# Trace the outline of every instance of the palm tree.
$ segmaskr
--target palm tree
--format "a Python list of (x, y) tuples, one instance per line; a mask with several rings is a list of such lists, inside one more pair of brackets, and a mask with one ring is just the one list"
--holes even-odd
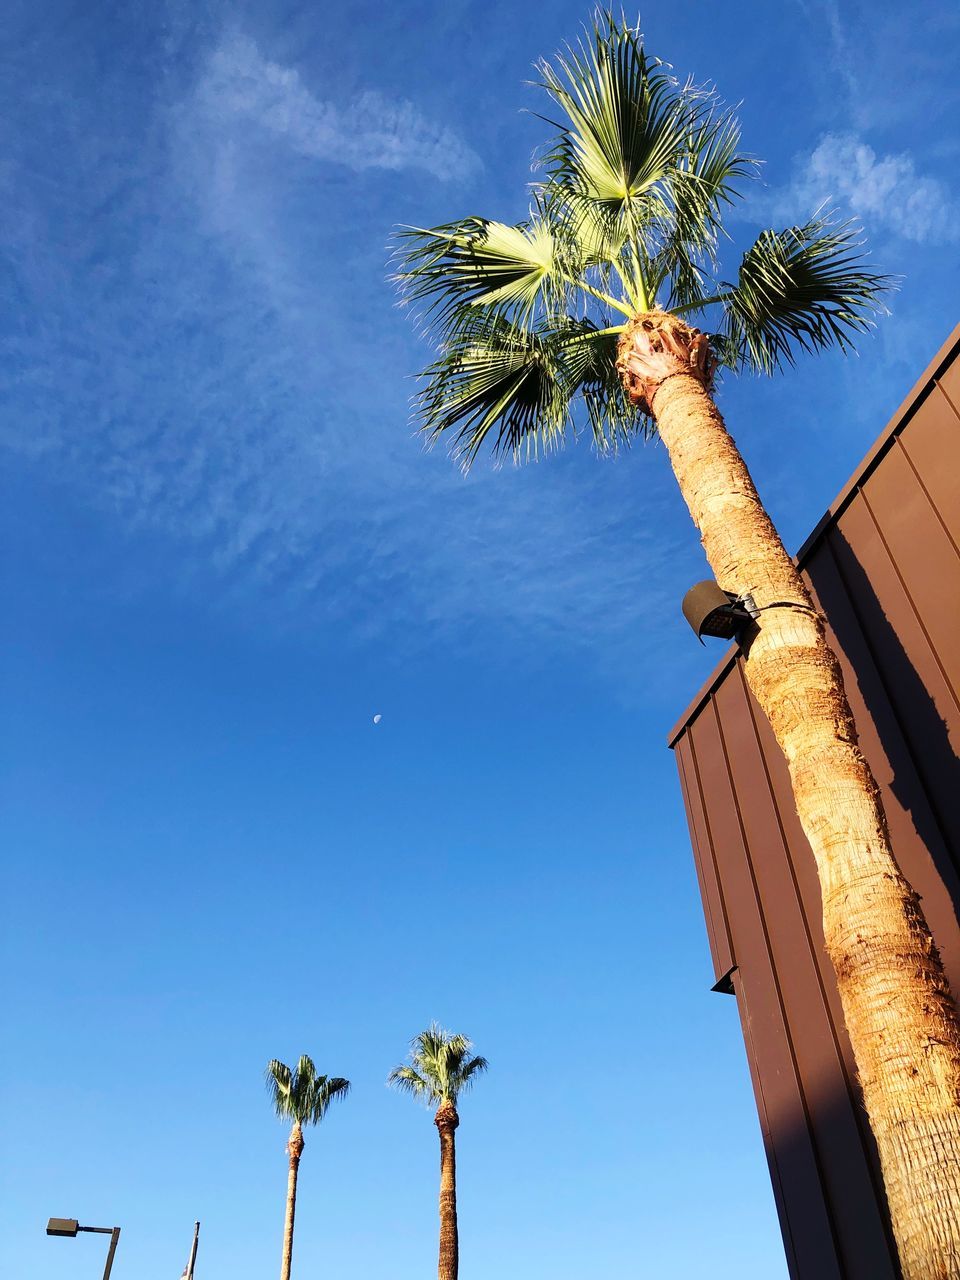
[(266, 1081), (278, 1117), (292, 1122), (287, 1148), (289, 1159), (288, 1183), (280, 1280), (290, 1280), (298, 1171), (304, 1144), (302, 1125), (320, 1123), (332, 1101), (345, 1098), (350, 1088), (350, 1082), (343, 1078), (318, 1075), (313, 1061), (303, 1054), (294, 1071), (278, 1060), (271, 1060), (266, 1069)]
[(812, 600), (762, 504), (711, 394), (718, 370), (774, 372), (805, 351), (849, 347), (869, 326), (891, 281), (866, 268), (856, 228), (821, 210), (803, 225), (764, 231), (742, 257), (736, 281), (722, 280), (718, 260), (724, 214), (757, 167), (741, 150), (738, 122), (710, 89), (679, 82), (624, 21), (599, 13), (592, 29), (553, 62), (539, 63), (540, 84), (562, 117), (540, 163), (529, 216), (514, 226), (479, 216), (401, 234), (397, 280), (436, 338), (439, 353), (424, 373), (417, 409), (430, 441), (446, 437), (465, 468), (489, 445), (495, 455), (537, 456), (587, 429), (602, 452), (655, 433), (663, 444), (719, 586), (737, 598), (752, 597), (757, 612), (742, 642), (746, 677), (785, 754), (800, 819), (816, 859), (822, 891), (824, 929), (883, 1171), (894, 1230), (907, 1280), (960, 1275), (960, 1035), (957, 1010), (919, 901), (895, 861), (875, 781), (860, 751), (838, 664)]
[(439, 1206), (440, 1230), (438, 1280), (457, 1280), (459, 1261), (456, 1186), (455, 1131), (459, 1124), (457, 1099), (489, 1065), (484, 1058), (471, 1054), (472, 1042), (462, 1035), (448, 1033), (435, 1023), (411, 1041), (410, 1064), (393, 1068), (387, 1082), (429, 1104), (436, 1104), (434, 1119), (440, 1138), (440, 1185)]

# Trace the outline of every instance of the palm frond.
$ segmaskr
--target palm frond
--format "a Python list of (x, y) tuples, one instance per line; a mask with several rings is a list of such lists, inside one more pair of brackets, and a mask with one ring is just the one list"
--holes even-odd
[(459, 1094), (473, 1083), (473, 1078), (487, 1069), (488, 1063), (482, 1057), (469, 1055), (473, 1043), (462, 1034), (451, 1034), (434, 1022), (412, 1040), (410, 1054), (411, 1064), (395, 1068), (388, 1078), (388, 1083), (419, 1098), (436, 1103), (448, 1101), (455, 1105)]
[(267, 1087), (272, 1099), (276, 1113), (279, 1118), (292, 1118), (291, 1101), (292, 1073), (287, 1065), (278, 1060), (271, 1060), (268, 1064), (265, 1074)]
[(308, 1055), (304, 1054), (299, 1059), (294, 1073), (297, 1080), (302, 1086), (308, 1085), (316, 1078), (317, 1074), (315, 1065), (313, 1061)]
[(319, 1123), (323, 1118), (331, 1102), (345, 1097), (350, 1090), (350, 1082), (343, 1078), (318, 1075), (313, 1060), (302, 1054), (294, 1071), (278, 1060), (271, 1060), (266, 1069), (266, 1080), (278, 1117), (302, 1123)]
[(542, 85), (564, 111), (567, 121), (544, 161), (549, 179), (539, 185), (545, 208), (574, 207), (583, 223), (585, 204), (602, 227), (599, 251), (612, 262), (637, 311), (653, 305), (662, 286), (668, 286), (667, 305), (687, 305), (704, 296), (702, 265), (713, 263), (723, 208), (738, 197), (740, 181), (756, 175), (756, 163), (741, 152), (739, 122), (710, 87), (677, 81), (667, 66), (647, 54), (636, 31), (608, 14), (600, 16), (589, 38), (557, 60), (556, 68), (541, 62)]
[(301, 1055), (292, 1077), (291, 1096), (291, 1104), (295, 1109), (297, 1118), (302, 1122), (306, 1120), (310, 1107), (310, 1102), (317, 1075), (315, 1066), (311, 1058), (306, 1055)]
[(493, 454), (531, 455), (556, 447), (570, 424), (569, 396), (555, 345), (547, 332), (530, 332), (500, 317), (481, 314), (462, 321), (447, 346), (423, 374), (424, 386), (416, 400), (421, 422), (431, 441), (450, 432), (453, 453), (467, 469), (491, 433)]
[(608, 14), (599, 16), (590, 34), (556, 58), (556, 66), (543, 59), (538, 65), (542, 86), (568, 119), (544, 161), (552, 183), (567, 187), (618, 209), (665, 176), (676, 154), (682, 149), (686, 132), (685, 115), (675, 79), (664, 65), (646, 55), (637, 33)]
[(568, 256), (573, 266), (582, 270), (591, 267), (607, 268), (618, 260), (627, 238), (628, 229), (618, 210), (603, 202), (575, 190), (557, 186), (548, 194), (552, 198), (551, 213), (556, 226), (564, 228), (569, 245)]
[(869, 325), (891, 280), (864, 267), (854, 229), (818, 214), (804, 226), (765, 232), (743, 258), (735, 286), (717, 280), (724, 215), (758, 165), (741, 150), (739, 124), (710, 87), (679, 81), (667, 65), (650, 56), (626, 19), (600, 12), (590, 30), (552, 62), (539, 63), (540, 83), (563, 115), (541, 165), (529, 220), (514, 225), (478, 218), (402, 233), (397, 279), (407, 300), (419, 304), (435, 326), (441, 350), (424, 373), (414, 404), (431, 443), (445, 436), (465, 469), (487, 445), (495, 456), (536, 457), (577, 434), (586, 418), (598, 449), (609, 451), (653, 427), (630, 403), (616, 371), (616, 319), (661, 307), (678, 314), (709, 314), (713, 347), (724, 364), (770, 372), (794, 360), (796, 352), (834, 345), (844, 348)]
[(489, 1064), (487, 1060), (481, 1056), (475, 1056), (461, 1063), (458, 1073), (458, 1094), (473, 1086), (476, 1077), (488, 1070)]
[(394, 1068), (388, 1076), (388, 1084), (392, 1085), (402, 1092), (406, 1092), (417, 1098), (427, 1101), (434, 1100), (435, 1092), (433, 1085), (423, 1076), (411, 1066), (405, 1065)]
[(740, 125), (733, 111), (722, 106), (710, 93), (710, 112), (691, 123), (685, 150), (666, 183), (672, 208), (676, 244), (713, 252), (724, 208), (741, 198), (740, 182), (757, 178), (758, 162), (740, 151)]
[(407, 301), (423, 303), (426, 315), (442, 326), (465, 307), (489, 307), (524, 323), (549, 294), (563, 294), (563, 282), (553, 231), (544, 219), (533, 215), (528, 222), (512, 225), (481, 218), (469, 218), (459, 222), (431, 229), (408, 228), (400, 232), (399, 267), (394, 277)]
[(315, 1081), (308, 1100), (309, 1106), (309, 1119), (311, 1123), (319, 1123), (324, 1117), (331, 1103), (345, 1099), (351, 1088), (350, 1081), (344, 1078), (336, 1077), (318, 1076)]
[(599, 453), (615, 452), (622, 446), (628, 446), (636, 437), (652, 434), (652, 421), (641, 414), (625, 394), (622, 381), (616, 367), (618, 332), (599, 329), (588, 320), (569, 324), (557, 334), (566, 374), (568, 393), (583, 403), (596, 447)]
[(669, 286), (666, 308), (692, 307), (706, 297), (711, 284), (704, 268), (715, 267), (724, 209), (742, 197), (740, 182), (757, 178), (759, 164), (740, 150), (740, 127), (735, 115), (712, 96), (709, 114), (692, 123), (686, 149), (664, 184), (667, 215), (650, 234), (657, 247), (651, 250), (651, 294), (656, 294), (666, 282)]
[(736, 366), (748, 366), (766, 374), (795, 362), (797, 350), (813, 351), (833, 346), (850, 350), (854, 336), (871, 328), (871, 316), (885, 311), (880, 296), (896, 284), (895, 280), (865, 267), (858, 227), (849, 221), (838, 222), (829, 214), (819, 213), (806, 224), (779, 231), (765, 230), (742, 258), (737, 285), (725, 285), (725, 361)]

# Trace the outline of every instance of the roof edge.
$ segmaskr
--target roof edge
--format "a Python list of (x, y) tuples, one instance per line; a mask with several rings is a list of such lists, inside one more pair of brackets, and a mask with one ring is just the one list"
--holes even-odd
[(886, 425), (855, 471), (798, 550), (795, 558), (801, 566), (823, 534), (827, 526), (842, 513), (860, 485), (869, 477), (897, 436), (920, 406), (946, 368), (960, 353), (960, 323), (951, 333)]

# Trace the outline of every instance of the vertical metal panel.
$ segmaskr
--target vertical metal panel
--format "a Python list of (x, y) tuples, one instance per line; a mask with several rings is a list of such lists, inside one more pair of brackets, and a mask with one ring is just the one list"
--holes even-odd
[[(955, 797), (960, 793), (960, 765), (952, 743), (960, 741), (956, 704), (921, 622), (865, 504), (852, 503), (825, 542), (843, 585), (826, 607), (843, 665), (853, 671), (846, 679), (861, 737), (861, 745), (876, 774), (882, 792), (894, 846), (912, 883), (924, 899), (924, 906), (955, 989), (960, 990), (960, 938), (955, 926), (956, 905), (960, 900), (960, 815)], [(829, 557), (818, 552), (808, 570), (814, 585), (822, 587), (832, 570)]]
[(923, 898), (932, 929), (941, 937), (942, 954), (952, 982), (960, 991), (960, 939), (951, 927), (955, 902), (960, 900), (960, 883), (949, 831), (950, 817), (943, 809), (943, 799), (960, 784), (960, 777), (951, 784), (945, 752), (953, 756), (945, 727), (924, 684), (899, 641), (848, 542), (838, 531), (831, 531), (807, 573), (820, 606), (835, 625), (828, 636), (840, 658), (863, 749), (881, 789), (893, 845), (898, 851), (910, 849), (911, 878)]
[(953, 363), (938, 373), (937, 382), (939, 387), (952, 404), (955, 411), (960, 413), (960, 364)]
[(712, 840), (703, 805), (703, 791), (697, 768), (692, 740), (687, 739), (677, 745), (676, 757), (688, 820), (698, 879), (704, 910), (708, 920), (708, 936), (714, 968), (714, 982), (719, 982), (734, 968), (735, 964), (723, 896), (717, 871)]
[[(785, 763), (768, 725), (746, 688), (735, 651), (731, 651), (673, 732), (717, 977), (728, 963), (737, 967), (733, 979), (788, 1258), (793, 1280), (896, 1280), (900, 1275), (881, 1184), (876, 1150), (865, 1117), (833, 973), (824, 952), (819, 889), (813, 859), (796, 815)], [(960, 992), (960, 760), (960, 552), (960, 327), (922, 378), (801, 552), (800, 566), (828, 622), (860, 733), (861, 744), (881, 787), (897, 857), (918, 891), (956, 992)]]
[(897, 439), (898, 446), (903, 449), (921, 484), (936, 515), (942, 521), (955, 549), (960, 543), (960, 438), (960, 418), (941, 386), (935, 388)]
[(810, 1235), (810, 1219), (820, 1199), (820, 1185), (827, 1185), (833, 1251), (844, 1261), (843, 1275), (871, 1280), (889, 1275), (886, 1245), (881, 1252), (863, 1239), (862, 1222), (872, 1221), (875, 1237), (884, 1233), (871, 1182), (858, 1177), (865, 1158), (864, 1134), (857, 1118), (859, 1105), (848, 1060), (849, 1046), (841, 1042), (827, 993), (827, 966), (819, 931), (814, 939), (809, 922), (810, 906), (819, 914), (819, 892), (813, 878), (802, 888), (779, 812), (789, 784), (784, 772), (778, 795), (768, 770), (759, 729), (765, 723), (752, 701), (738, 666), (714, 697), (723, 732), (730, 774), (741, 803), (741, 814), (759, 911), (764, 920), (773, 972), (770, 980), (755, 984), (757, 1000), (776, 986), (796, 1076), (796, 1096), (790, 1103), (796, 1117), (802, 1112), (803, 1124), (794, 1124), (787, 1134), (792, 1160), (806, 1133), (818, 1173), (819, 1185), (808, 1195), (804, 1235)]
[[(736, 996), (750, 1073), (755, 1095), (762, 1136), (770, 1174), (773, 1193), (781, 1226), (785, 1252), (791, 1276), (800, 1274), (799, 1263), (793, 1233), (793, 1221), (799, 1215), (791, 1215), (789, 1210), (791, 1202), (786, 1196), (780, 1174), (780, 1161), (775, 1140), (775, 1131), (767, 1112), (764, 1090), (764, 1079), (759, 1069), (760, 1057), (757, 1052), (754, 1040), (749, 1006), (737, 972), (731, 976), (733, 992)], [(827, 1280), (834, 1280), (838, 1271), (835, 1266), (827, 1272)], [(784, 1163), (789, 1163), (789, 1152), (784, 1153)]]
[[(795, 1039), (789, 1011), (799, 1002), (811, 1024), (830, 1033), (823, 1002), (817, 998), (817, 983), (810, 981), (811, 952), (796, 884), (784, 854), (785, 845), (772, 800), (746, 686), (734, 674), (717, 690), (713, 702), (741, 829), (741, 843), (730, 855), (744, 862), (743, 874), (753, 893), (758, 930), (753, 951), (743, 955), (740, 972), (753, 975), (749, 988), (739, 985), (740, 1012), (754, 1048), (759, 1081), (784, 1203), (806, 1205), (805, 1230), (792, 1236), (797, 1266), (812, 1273), (840, 1276), (836, 1263), (838, 1248), (835, 1218), (819, 1193), (824, 1174), (815, 1123), (807, 1099), (810, 1044)], [(776, 931), (769, 928), (771, 918), (778, 920)]]
[(863, 495), (896, 579), (922, 633), (931, 657), (940, 669), (949, 690), (955, 690), (960, 684), (960, 648), (956, 643), (957, 625), (960, 620), (960, 561), (944, 527), (903, 451), (893, 447), (863, 486)]

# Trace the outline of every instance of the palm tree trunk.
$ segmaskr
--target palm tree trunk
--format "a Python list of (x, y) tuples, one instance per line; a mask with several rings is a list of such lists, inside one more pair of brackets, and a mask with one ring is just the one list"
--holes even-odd
[(653, 312), (630, 325), (621, 342), (620, 367), (628, 395), (652, 410), (683, 496), (700, 534), (706, 557), (721, 588), (739, 595), (749, 592), (762, 612), (745, 643), (744, 674), (786, 757), (799, 818), (815, 857), (821, 887), (825, 944), (834, 968), (869, 1119), (878, 1145), (892, 1223), (905, 1280), (942, 1280), (960, 1276), (960, 1031), (957, 1009), (918, 898), (896, 864), (876, 783), (861, 753), (839, 666), (805, 586), (760, 501), (746, 467), (710, 396), (703, 337), (673, 318)]
[(457, 1111), (451, 1102), (443, 1102), (438, 1108), (435, 1118), (440, 1140), (440, 1191), (439, 1200), (440, 1234), (438, 1272), (438, 1280), (457, 1280), (459, 1259), (456, 1187), (455, 1131), (459, 1123)]
[(290, 1280), (292, 1257), (298, 1171), (299, 1164), (304, 1144), (300, 1122), (294, 1121), (287, 1147), (289, 1162), (287, 1195), (280, 1280)]

